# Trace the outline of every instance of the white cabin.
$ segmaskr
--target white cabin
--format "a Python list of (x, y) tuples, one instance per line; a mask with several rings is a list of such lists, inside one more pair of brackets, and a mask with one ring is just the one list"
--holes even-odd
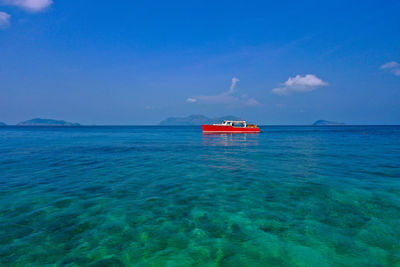
[(222, 123), (218, 124), (214, 124), (212, 125), (219, 126), (229, 126), (238, 127), (242, 127), (246, 128), (247, 126), (247, 125), (246, 121), (236, 121), (224, 120)]

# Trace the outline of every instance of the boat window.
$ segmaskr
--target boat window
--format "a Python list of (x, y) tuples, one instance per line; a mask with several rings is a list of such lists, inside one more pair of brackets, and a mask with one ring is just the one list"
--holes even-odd
[(238, 127), (245, 127), (245, 124), (243, 123), (233, 123), (233, 126)]

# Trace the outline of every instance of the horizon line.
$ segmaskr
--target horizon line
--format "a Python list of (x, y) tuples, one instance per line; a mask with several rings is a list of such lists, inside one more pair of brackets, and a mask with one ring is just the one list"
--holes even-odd
[[(121, 127), (144, 126), (148, 126), (169, 127), (191, 127), (200, 126), (203, 124), (193, 125), (173, 125), (151, 124), (98, 124), (88, 125), (84, 124), (78, 125), (27, 125), (9, 124), (1, 125), (0, 128), (5, 127), (43, 127), (64, 128), (68, 128), (91, 127)], [(324, 125), (302, 124), (257, 124), (260, 126), (303, 126), (326, 127), (332, 127), (355, 126), (400, 126), (400, 124), (352, 124), (330, 125)]]

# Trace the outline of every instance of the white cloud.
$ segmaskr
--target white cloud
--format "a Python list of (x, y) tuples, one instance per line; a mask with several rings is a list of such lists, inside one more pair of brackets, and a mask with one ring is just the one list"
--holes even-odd
[(400, 68), (396, 69), (392, 70), (392, 71), (396, 76), (400, 76)]
[(250, 98), (246, 100), (245, 103), (247, 106), (259, 106), (260, 104), (257, 100), (253, 98)]
[(289, 87), (303, 88), (306, 87), (314, 87), (328, 85), (320, 79), (314, 75), (310, 74), (308, 74), (304, 76), (298, 75), (297, 74), (294, 78), (290, 77), (284, 84)]
[(2, 12), (0, 10), (0, 28), (4, 28), (8, 26), (10, 23), (11, 14), (10, 16), (8, 13)]
[(238, 82), (240, 81), (238, 78), (234, 77), (233, 76), (230, 88), (228, 92), (227, 93), (227, 94), (231, 94), (233, 93), (237, 83)]
[(53, 2), (53, 0), (2, 0), (1, 2), (4, 4), (16, 6), (32, 12), (38, 12), (43, 10), (49, 7)]
[(394, 61), (386, 63), (381, 66), (381, 69), (387, 69), (396, 68), (400, 67), (400, 64)]
[(394, 61), (391, 62), (389, 62), (384, 64), (379, 68), (383, 69), (387, 69), (391, 71), (394, 75), (399, 76), (400, 76), (400, 64)]
[(190, 97), (189, 98), (188, 97), (186, 101), (190, 103), (198, 102), (197, 101), (197, 99)]
[(283, 95), (287, 95), (289, 92), (287, 88), (283, 87), (281, 88), (276, 88), (272, 89), (272, 93), (283, 96)]
[(325, 86), (329, 84), (323, 81), (323, 80), (312, 74), (308, 74), (303, 76), (301, 75), (297, 75), (294, 77), (289, 77), (287, 81), (284, 82), (282, 87), (280, 87), (272, 89), (272, 93), (279, 95), (287, 95), (291, 93), (292, 92), (307, 92), (315, 90), (319, 87)]
[(215, 104), (219, 103), (228, 104), (237, 103), (241, 103), (248, 106), (255, 106), (259, 105), (259, 102), (253, 98), (249, 98), (247, 95), (243, 95), (239, 97), (234, 95), (237, 83), (241, 80), (237, 79), (239, 78), (233, 77), (231, 81), (231, 85), (228, 91), (215, 95), (208, 96), (204, 95), (200, 96), (192, 97), (187, 98), (186, 102), (193, 103), (197, 102), (204, 103)]

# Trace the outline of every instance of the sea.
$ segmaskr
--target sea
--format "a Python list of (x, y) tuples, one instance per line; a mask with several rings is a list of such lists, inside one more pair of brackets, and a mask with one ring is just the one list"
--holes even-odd
[(262, 126), (260, 134), (203, 134), (200, 127), (135, 126), (89, 127), (0, 127), (0, 266), (284, 266), (400, 266), (400, 126)]

